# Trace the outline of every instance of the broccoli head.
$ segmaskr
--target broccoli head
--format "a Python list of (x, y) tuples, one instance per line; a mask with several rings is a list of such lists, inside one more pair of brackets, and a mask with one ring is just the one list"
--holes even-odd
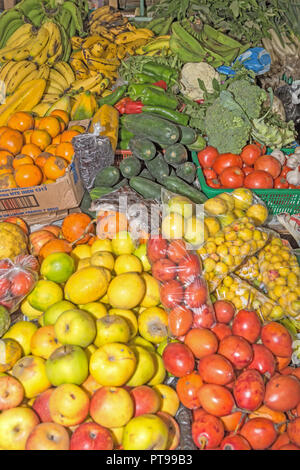
[(228, 86), (227, 91), (231, 92), (234, 97), (235, 101), (241, 106), (249, 118), (250, 119), (255, 119), (260, 117), (263, 103), (267, 98), (268, 96), (267, 92), (263, 89), (245, 79), (244, 79), (234, 81)]
[(218, 97), (211, 106), (208, 107), (205, 118), (205, 131), (208, 138), (209, 145), (216, 147), (220, 153), (225, 153), (229, 152), (239, 154), (243, 148), (248, 142), (251, 130), (251, 123), (244, 114), (242, 109), (233, 108), (233, 109), (224, 105), (221, 97)]

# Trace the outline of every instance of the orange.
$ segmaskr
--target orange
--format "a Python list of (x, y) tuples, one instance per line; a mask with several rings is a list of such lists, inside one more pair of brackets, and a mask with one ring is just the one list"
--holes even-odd
[(0, 165), (7, 165), (11, 166), (14, 158), (12, 154), (8, 151), (4, 150), (0, 150)]
[(42, 117), (39, 123), (39, 129), (42, 130), (46, 130), (52, 138), (56, 137), (60, 132), (61, 128), (59, 120), (54, 116), (50, 116), (46, 117)]
[(7, 123), (8, 127), (23, 132), (34, 128), (34, 119), (30, 113), (21, 111), (18, 111), (11, 115)]
[(20, 154), (16, 156), (13, 161), (13, 168), (16, 169), (21, 165), (28, 164), (34, 164), (34, 163), (33, 159), (28, 155)]
[(23, 146), (24, 142), (23, 135), (17, 130), (12, 129), (8, 129), (3, 132), (0, 136), (0, 149), (3, 150), (7, 150), (14, 155), (15, 155), (19, 154)]
[(47, 179), (55, 180), (60, 177), (64, 175), (66, 171), (67, 163), (63, 158), (54, 156), (50, 156), (47, 160), (43, 168), (44, 173)]
[(41, 169), (37, 166), (33, 164), (23, 164), (25, 165), (21, 165), (16, 169), (15, 174), (15, 178), (16, 182), (19, 187), (29, 187), (39, 185), (42, 181), (43, 176), (42, 173)]
[(0, 136), (7, 130), (9, 130), (9, 127), (7, 126), (0, 126)]
[(22, 154), (27, 155), (34, 159), (42, 152), (41, 148), (36, 145), (37, 144), (30, 143), (28, 144), (26, 144), (22, 147), (21, 152)]
[(74, 137), (80, 134), (78, 131), (70, 130), (65, 130), (61, 135), (61, 143), (66, 142), (71, 142), (73, 137)]
[(74, 149), (72, 144), (68, 142), (63, 143), (59, 144), (58, 144), (56, 148), (55, 155), (64, 158), (69, 163), (71, 163), (72, 160), (74, 155)]
[(4, 165), (0, 166), (0, 175), (10, 173), (12, 174), (13, 172), (13, 168), (9, 165)]
[(52, 139), (51, 138), (50, 134), (45, 130), (44, 130), (36, 129), (38, 130), (34, 130), (31, 136), (31, 143), (37, 145), (42, 151), (45, 150), (46, 147), (50, 145)]

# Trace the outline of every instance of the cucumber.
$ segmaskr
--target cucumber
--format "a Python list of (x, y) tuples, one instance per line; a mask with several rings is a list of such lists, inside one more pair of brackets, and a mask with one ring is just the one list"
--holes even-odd
[(152, 181), (155, 181), (155, 179), (148, 170), (149, 169), (144, 168), (146, 169), (143, 169), (139, 176), (143, 177), (144, 178), (148, 179)]
[(97, 174), (96, 179), (95, 177), (94, 187), (101, 186), (113, 186), (118, 183), (118, 182), (120, 178), (120, 172), (118, 168), (114, 166), (109, 166), (100, 170)]
[(154, 144), (148, 139), (140, 137), (134, 137), (130, 139), (129, 144), (129, 148), (135, 157), (136, 157), (142, 160), (150, 160), (154, 158), (156, 154), (156, 148)]
[(205, 195), (192, 186), (176, 176), (169, 176), (164, 179), (163, 185), (164, 183), (165, 188), (172, 192), (185, 196), (193, 202), (197, 204), (202, 204), (208, 199)]
[(159, 182), (163, 184), (163, 181), (165, 177), (169, 176), (170, 172), (170, 169), (168, 164), (165, 160), (162, 154), (159, 153), (153, 160), (146, 162), (146, 166), (148, 170), (155, 179)]
[(180, 125), (179, 127), (181, 132), (181, 136), (180, 143), (184, 145), (190, 145), (196, 142), (197, 138), (197, 132), (193, 129), (190, 127)]
[(130, 132), (137, 136), (141, 136), (147, 138), (153, 142), (160, 144), (162, 146), (167, 146), (171, 145), (175, 143), (179, 140), (180, 136), (180, 130), (178, 126), (162, 118), (148, 114), (135, 114), (130, 115), (126, 115), (122, 122), (125, 128)]
[(120, 181), (120, 182), (113, 186), (113, 190), (116, 190), (121, 188), (122, 187), (126, 186), (128, 183), (128, 179), (125, 178)]
[(169, 164), (172, 165), (176, 166), (186, 162), (188, 159), (188, 154), (187, 150), (184, 145), (180, 143), (177, 143), (173, 145), (166, 148), (164, 156), (165, 161)]
[(138, 176), (130, 178), (129, 183), (130, 187), (145, 198), (146, 199), (151, 199), (160, 200), (161, 198), (161, 191), (162, 187), (161, 185), (142, 177)]
[(94, 200), (106, 195), (109, 194), (115, 190), (116, 189), (108, 186), (96, 186), (98, 187), (94, 187), (90, 192), (90, 196), (92, 200)]
[(121, 173), (124, 178), (130, 178), (139, 174), (142, 166), (140, 160), (133, 156), (129, 156), (131, 157), (124, 158), (121, 162), (119, 166), (120, 170)]
[(176, 171), (176, 175), (181, 178), (185, 181), (189, 183), (193, 183), (195, 179), (196, 175), (196, 167), (194, 163), (192, 162), (185, 162), (177, 167)]
[(86, 214), (94, 218), (95, 214), (95, 212), (91, 212), (89, 209), (91, 205), (92, 201), (91, 197), (88, 191), (85, 191), (84, 194), (83, 198), (80, 205), (80, 209)]

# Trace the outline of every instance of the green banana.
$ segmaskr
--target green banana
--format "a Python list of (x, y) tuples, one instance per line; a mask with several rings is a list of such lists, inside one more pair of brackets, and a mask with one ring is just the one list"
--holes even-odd
[(183, 46), (187, 49), (194, 53), (195, 55), (204, 56), (206, 52), (203, 49), (199, 41), (196, 39), (189, 33), (183, 28), (179, 22), (176, 22), (172, 24), (172, 36), (174, 35), (178, 40), (178, 41), (182, 42)]
[(204, 60), (205, 54), (204, 52), (204, 55), (200, 55), (200, 53), (196, 53), (192, 51), (187, 47), (186, 43), (184, 43), (173, 34), (172, 33), (170, 40), (170, 48), (173, 53), (177, 55), (180, 60), (184, 63), (191, 62), (200, 62)]
[[(19, 19), (15, 19), (10, 22), (10, 23), (2, 37), (0, 43), (0, 48), (4, 47), (9, 39), (15, 31), (21, 27), (24, 23), (23, 20)], [(1, 29), (1, 24), (0, 27)]]
[(70, 12), (72, 16), (74, 23), (76, 27), (76, 31), (77, 31), (79, 35), (82, 35), (84, 31), (83, 30), (83, 22), (79, 10), (75, 4), (70, 1), (66, 0), (62, 5), (62, 9), (64, 9)]
[[(22, 20), (22, 16), (21, 15), (17, 10), (13, 9), (10, 9), (5, 11), (0, 15), (0, 31), (2, 32), (6, 32), (8, 28), (9, 29), (10, 29), (9, 25), (15, 20)], [(0, 48), (2, 48), (5, 44), (4, 40), (5, 40), (4, 36), (6, 36), (6, 35), (2, 33), (1, 35), (0, 44)], [(7, 36), (6, 41), (8, 38)]]

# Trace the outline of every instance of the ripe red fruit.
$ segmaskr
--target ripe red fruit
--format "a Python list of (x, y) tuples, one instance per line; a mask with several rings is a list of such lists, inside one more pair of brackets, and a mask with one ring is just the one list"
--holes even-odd
[(226, 168), (233, 167), (237, 167), (242, 168), (243, 164), (243, 162), (240, 156), (240, 155), (229, 153), (223, 153), (225, 154), (220, 154), (216, 159), (212, 167), (217, 174), (220, 175)]
[(204, 328), (193, 328), (186, 334), (184, 342), (190, 349), (194, 355), (197, 359), (201, 359), (203, 357), (213, 354), (217, 351), (218, 347), (218, 340), (216, 336), (210, 329)]
[(215, 319), (213, 310), (211, 306), (204, 303), (201, 307), (193, 309), (194, 318), (193, 319), (193, 323), (192, 327), (195, 328), (211, 328), (214, 323), (215, 323)]
[(289, 450), (287, 451), (294, 450), (300, 450), (300, 448), (298, 446), (291, 444), (287, 444), (283, 446), (278, 449), (279, 450)]
[(183, 377), (183, 376), (191, 373), (194, 369), (195, 364), (194, 357), (191, 351), (185, 344), (179, 343), (169, 343), (165, 348), (162, 356), (165, 367), (168, 372), (172, 374), (176, 377)]
[(251, 448), (249, 444), (246, 439), (242, 436), (238, 434), (233, 433), (225, 437), (222, 441), (220, 445), (221, 450), (251, 450)]
[(216, 335), (220, 341), (224, 338), (232, 335), (232, 331), (230, 327), (227, 325), (223, 323), (216, 323), (211, 329)]
[(217, 149), (211, 146), (207, 146), (207, 147), (199, 152), (198, 151), (197, 157), (198, 155), (198, 160), (202, 168), (211, 168), (213, 165), (219, 153)]
[(9, 259), (3, 259), (1, 260), (0, 261), (0, 270), (4, 269), (5, 270), (10, 269), (14, 266), (13, 262)]
[(168, 318), (169, 322), (169, 327), (171, 334), (178, 337), (183, 336), (188, 332), (192, 325), (193, 321), (193, 314), (191, 310), (182, 305), (178, 305), (173, 308), (170, 312)]
[(253, 351), (251, 345), (245, 339), (240, 336), (231, 335), (224, 338), (220, 341), (218, 353), (224, 356), (231, 361), (232, 364), (238, 369), (242, 369), (248, 366), (251, 362), (253, 358)]
[(278, 450), (283, 446), (289, 444), (290, 444), (290, 440), (288, 436), (287, 432), (283, 432), (283, 433), (279, 435), (279, 436), (274, 443), (271, 448), (271, 450)]
[(182, 303), (183, 299), (184, 292), (183, 291), (183, 287), (179, 281), (175, 280), (172, 280), (167, 282), (160, 286), (160, 296), (161, 302), (166, 308), (170, 308), (170, 309)]
[(148, 240), (147, 247), (147, 256), (151, 264), (158, 260), (167, 256), (167, 252), (168, 246), (167, 241), (160, 236), (154, 236), (156, 237), (152, 237)]
[(233, 410), (235, 403), (232, 395), (230, 391), (225, 387), (220, 385), (212, 384), (205, 384), (200, 388), (199, 392), (199, 396), (200, 402), (202, 407), (206, 412), (218, 417), (229, 415)]
[(254, 354), (252, 362), (248, 365), (248, 369), (254, 369), (258, 371), (263, 375), (265, 375), (269, 378), (274, 375), (275, 371), (276, 363), (275, 358), (271, 352), (268, 348), (261, 344), (253, 344), (252, 347)]
[(269, 189), (273, 188), (274, 183), (273, 179), (271, 175), (265, 171), (258, 170), (254, 170), (254, 171), (250, 173), (245, 177), (244, 182), (244, 187), (252, 189)]
[(186, 246), (184, 241), (182, 240), (174, 240), (168, 245), (167, 255), (170, 260), (177, 264), (181, 262), (181, 260), (184, 260), (188, 255), (188, 251), (186, 250)]
[(30, 272), (20, 271), (15, 274), (11, 280), (11, 284), (10, 288), (12, 295), (16, 297), (23, 296), (24, 296), (29, 293), (33, 286), (35, 281), (33, 276)]
[(260, 170), (265, 171), (271, 175), (274, 179), (278, 177), (280, 175), (281, 171), (281, 166), (280, 162), (276, 158), (271, 155), (262, 155), (255, 161), (254, 165), (254, 169), (256, 170)]
[(298, 445), (296, 446), (300, 446), (300, 417), (298, 417), (288, 423), (287, 428), (287, 434), (289, 438), (292, 443)]
[(6, 277), (4, 277), (0, 279), (0, 298), (7, 296), (7, 293), (8, 295), (10, 289), (11, 283)]
[(234, 335), (242, 336), (251, 343), (255, 343), (260, 336), (261, 328), (261, 323), (255, 311), (240, 310), (235, 317), (232, 324), (232, 331)]
[(73, 433), (71, 437), (70, 444), (70, 450), (113, 450), (113, 439), (110, 430), (94, 422), (89, 422), (87, 423), (83, 423), (78, 426)]
[(266, 386), (264, 401), (265, 405), (266, 405), (273, 410), (278, 411), (285, 412), (297, 407), (300, 401), (300, 381), (295, 376), (289, 375), (285, 375), (287, 376), (277, 374), (269, 380)]
[(257, 145), (253, 144), (249, 144), (244, 147), (240, 155), (243, 161), (246, 165), (252, 166), (255, 162), (261, 155), (261, 150)]
[(201, 271), (201, 266), (200, 261), (198, 255), (192, 254), (188, 254), (180, 263), (177, 270), (178, 276), (179, 279), (182, 284), (187, 284), (193, 281), (200, 275)]
[(212, 449), (218, 446), (222, 440), (224, 436), (224, 427), (220, 419), (207, 413), (203, 413), (197, 420), (192, 423), (192, 435), (193, 441), (198, 448), (207, 450)]
[(258, 371), (254, 370), (246, 370), (239, 375), (235, 382), (233, 392), (234, 396), (237, 406), (246, 410), (253, 411), (257, 409), (262, 404), (264, 397), (265, 391), (264, 382), (262, 377)]
[(234, 167), (226, 168), (219, 176), (220, 182), (223, 187), (226, 188), (239, 188), (243, 186), (244, 178), (245, 176), (242, 169), (241, 168), (237, 166), (232, 166)]
[(217, 322), (224, 323), (230, 323), (233, 317), (235, 312), (235, 308), (234, 306), (231, 302), (223, 300), (217, 300), (213, 305), (216, 317)]
[(205, 282), (202, 280), (197, 278), (197, 279), (192, 282), (191, 284), (186, 287), (184, 295), (184, 299), (186, 304), (189, 308), (198, 308), (202, 306), (207, 301), (208, 293), (207, 287)]
[(198, 365), (198, 370), (200, 375), (204, 382), (220, 385), (226, 385), (234, 380), (235, 376), (233, 367), (229, 360), (222, 356), (218, 354), (211, 354), (200, 359)]
[(270, 322), (262, 327), (261, 334), (261, 338), (264, 345), (275, 355), (281, 357), (287, 357), (291, 356), (292, 352), (292, 338), (288, 330), (284, 326), (277, 322)]
[(282, 370), (281, 369), (281, 374), (284, 375), (293, 375), (299, 379), (300, 381), (300, 368), (298, 367), (287, 367)]
[(240, 430), (240, 434), (248, 441), (253, 450), (261, 450), (268, 449), (272, 445), (275, 440), (277, 436), (277, 432), (275, 428), (274, 423), (270, 420), (266, 418), (254, 418), (247, 421)]
[(179, 398), (181, 402), (186, 408), (191, 409), (196, 409), (200, 407), (200, 401), (198, 395), (198, 393), (203, 384), (202, 378), (200, 376), (197, 372), (193, 372), (180, 378), (179, 379), (176, 385), (176, 390)]
[(177, 265), (170, 260), (166, 258), (156, 260), (152, 266), (152, 274), (155, 279), (162, 282), (169, 281), (175, 278), (177, 273)]
[(240, 411), (236, 411), (226, 416), (220, 418), (224, 426), (225, 430), (225, 431), (232, 432), (239, 432), (240, 428), (242, 427), (244, 423), (246, 418), (246, 414)]

